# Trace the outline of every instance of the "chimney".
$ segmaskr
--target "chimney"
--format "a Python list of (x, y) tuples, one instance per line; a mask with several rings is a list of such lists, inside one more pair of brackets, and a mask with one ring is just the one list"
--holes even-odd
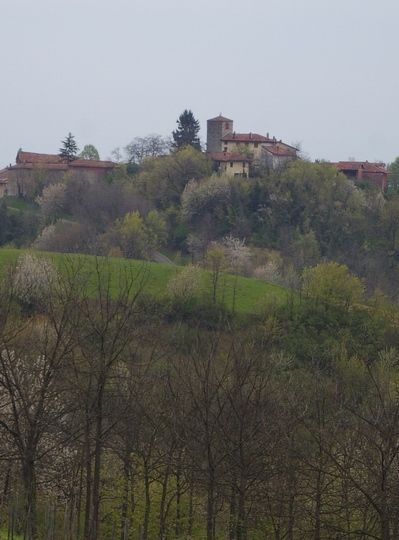
[(234, 131), (233, 135), (233, 139), (237, 138), (236, 137), (236, 133)]
[(249, 139), (252, 139), (252, 134), (250, 131), (249, 135)]
[(266, 136), (267, 139), (269, 139), (269, 133), (267, 133)]

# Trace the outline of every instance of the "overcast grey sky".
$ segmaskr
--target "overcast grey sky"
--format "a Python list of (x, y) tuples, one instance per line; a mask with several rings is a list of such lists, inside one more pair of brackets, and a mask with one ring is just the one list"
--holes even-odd
[(58, 153), (62, 140), (71, 131), (80, 149), (86, 144), (94, 144), (104, 160), (116, 146), (123, 147), (135, 137), (155, 132), (167, 137), (176, 127), (176, 120), (184, 109), (191, 109), (201, 124), (201, 139), (206, 140), (206, 120), (221, 113), (233, 120), (236, 132), (268, 133), (288, 143), (299, 142), (311, 159), (343, 160), (348, 159), (393, 161), (399, 154), (399, 0), (231, 0), (227, 2), (218, 0), (68, 0), (1, 0), (0, 56), (1, 60), (0, 143), (0, 168), (14, 162), (18, 147), (31, 152)]

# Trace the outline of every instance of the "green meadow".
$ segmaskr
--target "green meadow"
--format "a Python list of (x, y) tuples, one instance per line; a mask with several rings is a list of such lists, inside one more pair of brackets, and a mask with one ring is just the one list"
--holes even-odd
[[(35, 255), (49, 257), (63, 272), (75, 267), (91, 272), (99, 262), (99, 267), (106, 264), (110, 271), (111, 278), (110, 287), (116, 292), (122, 274), (127, 271), (131, 274), (137, 275), (137, 286), (142, 286), (144, 294), (159, 298), (163, 298), (166, 294), (168, 282), (175, 274), (183, 270), (181, 266), (115, 258), (98, 258), (87, 256), (53, 253), (31, 252)], [(277, 303), (283, 303), (287, 301), (291, 291), (280, 286), (253, 279), (222, 273), (218, 280), (218, 299), (228, 311), (234, 311), (239, 314), (249, 314), (253, 312), (256, 305), (264, 298), (272, 296)], [(19, 256), (26, 251), (5, 248), (0, 250), (0, 272), (7, 266), (12, 266), (16, 264)], [(203, 270), (204, 291), (211, 287), (212, 277), (210, 271)]]

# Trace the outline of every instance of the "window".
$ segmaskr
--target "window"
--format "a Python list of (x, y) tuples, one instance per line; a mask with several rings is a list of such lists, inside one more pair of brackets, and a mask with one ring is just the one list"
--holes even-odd
[(230, 166), (232, 169), (233, 165), (233, 162), (230, 162)]
[(225, 129), (230, 129), (230, 125), (229, 122), (226, 122), (225, 125)]
[(223, 151), (226, 152), (227, 152), (227, 146), (225, 146)]
[(255, 148), (258, 148), (258, 142), (255, 142), (254, 145)]

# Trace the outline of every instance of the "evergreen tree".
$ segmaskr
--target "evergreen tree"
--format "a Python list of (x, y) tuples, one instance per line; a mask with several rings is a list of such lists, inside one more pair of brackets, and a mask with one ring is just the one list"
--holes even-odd
[(173, 146), (176, 148), (180, 148), (189, 145), (193, 146), (196, 150), (201, 151), (201, 144), (198, 135), (200, 129), (200, 125), (198, 120), (196, 120), (191, 110), (186, 109), (179, 117), (177, 121), (178, 126), (177, 130), (172, 132), (173, 139), (174, 141)]
[(64, 159), (65, 161), (70, 162), (78, 158), (77, 154), (79, 150), (72, 134), (71, 135), (70, 131), (67, 137), (62, 143), (64, 145), (60, 149), (60, 154), (59, 152), (60, 157)]

